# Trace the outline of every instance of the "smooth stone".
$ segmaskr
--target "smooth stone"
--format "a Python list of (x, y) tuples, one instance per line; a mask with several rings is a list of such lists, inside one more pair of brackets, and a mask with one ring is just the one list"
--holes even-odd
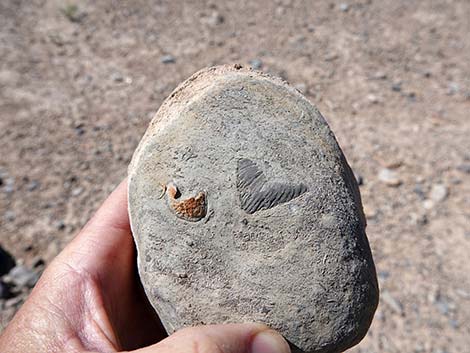
[(369, 329), (378, 301), (378, 289), (375, 269), (365, 231), (366, 224), (356, 180), (324, 118), (301, 94), (282, 80), (234, 65), (203, 69), (180, 85), (161, 106), (136, 150), (129, 168), (129, 209), (132, 228), (138, 252), (138, 269), (146, 292), (168, 333), (191, 325), (242, 322), (262, 322), (282, 333), (296, 352), (340, 352), (359, 342)]
[(379, 180), (386, 184), (387, 186), (396, 187), (402, 184), (402, 182), (397, 173), (393, 170), (386, 168), (382, 168), (384, 169), (381, 169), (378, 175)]

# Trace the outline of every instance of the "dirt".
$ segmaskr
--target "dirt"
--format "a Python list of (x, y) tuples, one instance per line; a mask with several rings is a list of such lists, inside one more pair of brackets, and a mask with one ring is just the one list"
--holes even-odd
[[(131, 155), (156, 109), (178, 84), (202, 67), (226, 63), (251, 64), (266, 72), (280, 75), (301, 90), (325, 115), (359, 180), (368, 224), (368, 234), (377, 267), (382, 294), (378, 310), (368, 335), (352, 352), (465, 352), (470, 345), (470, 160), (470, 4), (467, 0), (427, 1), (350, 1), (346, 2), (274, 1), (151, 2), (87, 1), (74, 2), (9, 0), (0, 2), (0, 244), (22, 265), (39, 272), (66, 245), (125, 174)], [(5, 326), (30, 290), (23, 288), (10, 299), (0, 300), (0, 327)]]

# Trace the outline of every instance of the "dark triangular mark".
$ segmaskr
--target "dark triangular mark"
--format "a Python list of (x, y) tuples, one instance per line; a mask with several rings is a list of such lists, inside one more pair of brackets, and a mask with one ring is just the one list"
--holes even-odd
[(237, 172), (237, 187), (239, 194), (242, 209), (247, 213), (252, 214), (257, 211), (271, 208), (279, 204), (287, 202), (299, 196), (307, 191), (307, 187), (303, 184), (294, 185), (286, 183), (282, 183), (268, 182), (264, 174), (253, 161), (246, 159), (242, 159), (238, 161)]

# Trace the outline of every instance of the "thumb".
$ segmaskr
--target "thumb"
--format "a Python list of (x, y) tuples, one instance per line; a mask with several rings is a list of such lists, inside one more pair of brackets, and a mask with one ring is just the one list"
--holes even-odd
[(291, 352), (288, 344), (280, 334), (264, 325), (260, 324), (227, 324), (225, 325), (216, 325), (200, 326), (182, 329), (156, 344), (133, 352), (134, 353), (289, 353)]

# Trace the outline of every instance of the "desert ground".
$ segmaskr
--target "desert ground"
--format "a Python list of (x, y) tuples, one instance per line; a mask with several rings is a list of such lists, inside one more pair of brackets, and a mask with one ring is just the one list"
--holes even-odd
[[(367, 231), (376, 264), (382, 299), (367, 337), (349, 352), (469, 353), (470, 347), (470, 0), (428, 0), (266, 1), (115, 1), (3, 0), (0, 6), (0, 209), (0, 332), (27, 297), (41, 272), (80, 229), (114, 187), (126, 176), (128, 163), (149, 122), (162, 102), (180, 82), (203, 67), (236, 62), (284, 78), (310, 99), (327, 119), (359, 181), (368, 226)], [(8, 273), (14, 259), (17, 270)]]

